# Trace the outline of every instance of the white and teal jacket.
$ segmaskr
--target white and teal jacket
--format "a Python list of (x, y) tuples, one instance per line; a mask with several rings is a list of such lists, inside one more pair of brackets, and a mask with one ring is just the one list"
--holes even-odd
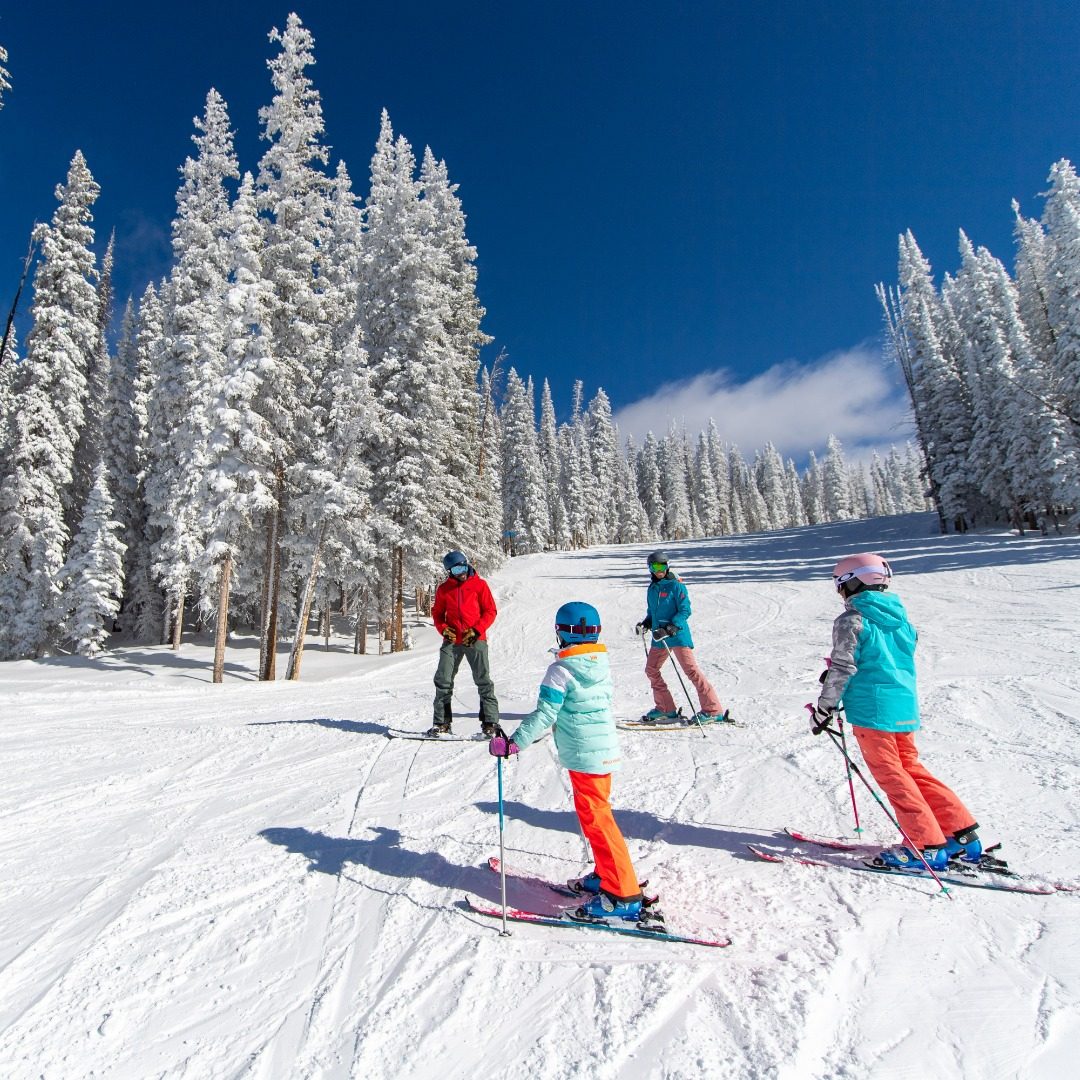
[(621, 755), (611, 706), (613, 691), (606, 646), (596, 643), (575, 645), (562, 649), (548, 669), (541, 683), (536, 706), (510, 737), (521, 749), (528, 747), (554, 725), (554, 737), (561, 764), (568, 770), (596, 775), (610, 774), (621, 768)]

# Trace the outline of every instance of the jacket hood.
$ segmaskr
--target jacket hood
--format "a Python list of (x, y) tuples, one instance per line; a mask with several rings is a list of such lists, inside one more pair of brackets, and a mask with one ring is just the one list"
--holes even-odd
[(865, 591), (855, 594), (846, 601), (847, 605), (854, 608), (867, 620), (885, 629), (894, 629), (906, 622), (906, 612), (898, 596), (887, 592)]

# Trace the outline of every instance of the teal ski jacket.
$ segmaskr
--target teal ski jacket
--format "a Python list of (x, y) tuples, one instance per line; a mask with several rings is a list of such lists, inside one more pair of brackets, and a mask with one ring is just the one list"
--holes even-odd
[[(667, 623), (676, 626), (676, 634), (665, 639), (667, 646), (671, 648), (682, 646), (694, 648), (688, 622), (692, 610), (687, 589), (673, 571), (668, 570), (665, 576), (650, 583), (647, 595), (647, 615), (654, 632)], [(663, 644), (655, 639), (652, 643), (652, 648), (664, 648)]]
[(853, 725), (893, 732), (913, 732), (920, 727), (914, 658), (917, 635), (899, 598), (887, 592), (863, 591), (845, 600), (845, 611), (834, 621), (831, 664), (817, 704), (832, 709), (842, 700), (848, 721)]
[(520, 724), (510, 738), (523, 750), (554, 726), (554, 736), (560, 762), (568, 770), (596, 775), (612, 774), (621, 767), (622, 760), (611, 706), (613, 691), (606, 646), (597, 643), (576, 645), (561, 649), (542, 680), (535, 709)]

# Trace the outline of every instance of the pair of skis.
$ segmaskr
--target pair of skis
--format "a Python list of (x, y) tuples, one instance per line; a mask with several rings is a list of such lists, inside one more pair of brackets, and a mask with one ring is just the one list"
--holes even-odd
[[(882, 876), (933, 880), (926, 869), (918, 865), (908, 869), (883, 866), (868, 861), (878, 850), (870, 846), (813, 835), (786, 829), (785, 834), (799, 846), (809, 845), (838, 853), (832, 857), (808, 855), (799, 849), (778, 851), (758, 844), (747, 844), (748, 849), (757, 857), (772, 863), (788, 862), (811, 867), (826, 867), (878, 874)], [(1075, 891), (1072, 886), (1047, 882), (1011, 871), (1004, 862), (992, 855), (1001, 845), (995, 845), (985, 851), (982, 859), (976, 864), (953, 861), (947, 871), (937, 873), (942, 884), (1026, 894), (1048, 895), (1061, 891)]]
[[(557, 913), (536, 912), (507, 907), (506, 918), (510, 921), (567, 928), (585, 928), (628, 936), (711, 947), (725, 947), (731, 944), (731, 938), (707, 939), (678, 934), (668, 930), (658, 918), (650, 925), (647, 916), (641, 925), (618, 919), (586, 921), (570, 917), (569, 908)], [(565, 885), (548, 881), (509, 867), (505, 870), (508, 876), (533, 887), (550, 891), (561, 896), (580, 902), (583, 897)], [(502, 920), (502, 908), (467, 894), (464, 901), (473, 913)], [(501, 873), (501, 865), (497, 857), (488, 861), (489, 868), (496, 873)], [(646, 912), (655, 906), (658, 897), (647, 897), (644, 906)]]

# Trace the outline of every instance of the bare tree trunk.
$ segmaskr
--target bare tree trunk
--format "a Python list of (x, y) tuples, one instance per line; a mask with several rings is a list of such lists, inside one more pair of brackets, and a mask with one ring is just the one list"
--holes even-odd
[(212, 682), (217, 683), (223, 682), (223, 675), (232, 567), (232, 554), (230, 550), (225, 556), (222, 563), (220, 574), (214, 660)]
[(404, 588), (404, 554), (402, 546), (398, 546), (394, 551), (393, 560), (392, 626), (391, 652), (399, 652), (404, 650), (404, 628), (403, 624)]
[(184, 608), (186, 596), (186, 588), (182, 587), (177, 593), (173, 619), (171, 648), (175, 651), (178, 651), (181, 644)]
[(329, 652), (330, 648), (331, 622), (330, 599), (330, 587), (328, 581), (325, 590), (325, 601), (323, 615), (324, 643), (324, 651)]
[(358, 603), (355, 650), (356, 654), (365, 654), (367, 642), (367, 628), (369, 592), (365, 586), (361, 592)]
[(300, 598), (295, 635), (285, 678), (291, 682), (299, 680), (305, 638), (311, 610), (321, 557), (321, 547), (325, 533), (325, 525), (320, 525), (316, 538), (307, 579)]
[(283, 467), (279, 464), (275, 469), (275, 484), (276, 504), (269, 518), (266, 554), (264, 568), (264, 589), (261, 632), (259, 681), (273, 681), (276, 677), (276, 651), (280, 580), (280, 537), (282, 528), (284, 485)]
[(33, 239), (33, 229), (24, 262), (23, 268), (13, 302), (8, 314), (2, 339), (0, 343), (0, 365), (5, 360), (11, 331), (16, 315), (22, 291), (31, 266), (36, 248), (36, 243)]

